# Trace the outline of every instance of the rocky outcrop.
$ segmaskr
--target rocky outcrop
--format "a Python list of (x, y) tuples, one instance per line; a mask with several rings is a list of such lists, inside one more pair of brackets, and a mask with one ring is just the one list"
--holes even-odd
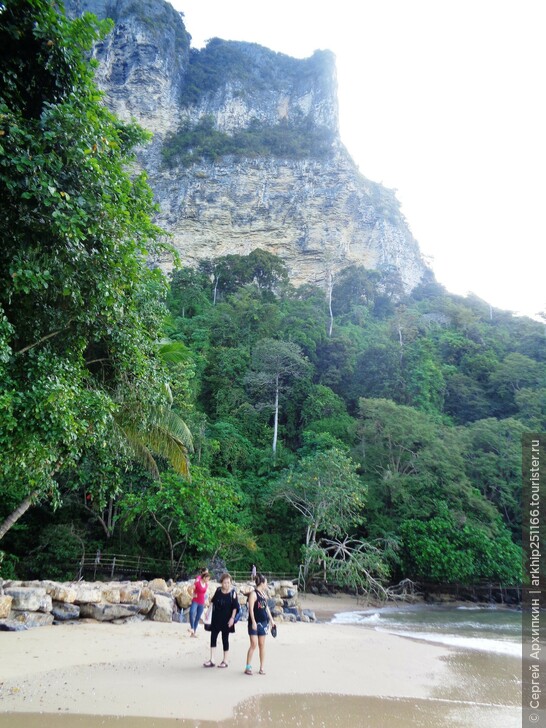
[(95, 47), (94, 52), (100, 63), (96, 72), (96, 80), (106, 95), (107, 104), (124, 120), (136, 118), (142, 126), (156, 133), (162, 133), (176, 126), (179, 113), (179, 96), (189, 61), (190, 37), (179, 14), (169, 3), (162, 0), (69, 0), (64, 4), (68, 14), (74, 16), (90, 11), (101, 19), (108, 17), (114, 21), (114, 27), (111, 33)]
[[(158, 221), (170, 234), (184, 264), (194, 265), (200, 260), (234, 253), (247, 254), (258, 247), (279, 256), (286, 262), (293, 283), (324, 283), (337, 271), (353, 263), (374, 269), (396, 268), (407, 291), (418, 285), (427, 268), (399, 208), (394, 192), (362, 176), (339, 138), (335, 59), (329, 51), (318, 51), (309, 59), (297, 60), (254, 44), (212, 39), (204, 50), (193, 50), (181, 15), (163, 0), (68, 0), (66, 7), (73, 16), (85, 9), (115, 21), (114, 31), (94, 49), (99, 63), (97, 79), (112, 110), (123, 119), (134, 118), (154, 134), (152, 143), (140, 153), (140, 164), (145, 168), (161, 210)], [(205, 141), (196, 142), (195, 130), (208, 123)], [(157, 261), (165, 270), (171, 268), (172, 260)], [(201, 142), (206, 152), (195, 151)]]
[[(160, 578), (149, 582), (76, 583), (64, 584), (49, 581), (19, 582), (5, 582), (0, 593), (0, 631), (18, 631), (35, 627), (65, 623), (80, 619), (119, 623), (147, 619), (158, 622), (187, 621), (192, 598), (190, 591), (193, 582), (166, 582)], [(270, 608), (275, 619), (289, 621), (314, 621), (314, 614), (300, 609), (297, 598), (297, 587), (290, 582), (271, 582), (269, 586)], [(246, 601), (248, 593), (253, 587), (249, 584), (237, 585), (238, 597), (242, 607), (242, 618), (247, 619)], [(218, 584), (212, 582), (209, 587), (209, 597), (213, 594)]]
[(193, 165), (191, 170), (166, 172), (156, 185), (162, 204), (159, 222), (172, 233), (185, 263), (195, 265), (200, 259), (235, 253), (245, 255), (258, 248), (280, 256), (288, 266), (291, 279), (296, 285), (307, 282), (322, 284), (331, 273), (353, 263), (372, 269), (384, 269), (392, 265), (399, 272), (406, 288), (411, 289), (419, 283), (424, 271), (417, 244), (403, 222), (394, 193), (366, 180), (358, 175), (348, 155), (340, 153), (329, 161), (309, 160), (288, 161), (274, 158), (247, 160), (244, 164), (231, 160)]

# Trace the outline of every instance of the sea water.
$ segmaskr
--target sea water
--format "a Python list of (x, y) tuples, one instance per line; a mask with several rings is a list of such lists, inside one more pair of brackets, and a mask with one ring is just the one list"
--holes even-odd
[(389, 607), (337, 613), (331, 622), (341, 624), (357, 624), (383, 632), (457, 648), (475, 650), (517, 657), (521, 657), (522, 621), (521, 611), (502, 607), (466, 607), (420, 606), (406, 606), (401, 608)]

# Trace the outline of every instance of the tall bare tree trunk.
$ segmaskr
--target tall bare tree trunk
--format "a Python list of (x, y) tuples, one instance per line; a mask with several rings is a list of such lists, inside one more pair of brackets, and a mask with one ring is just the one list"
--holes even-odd
[(279, 404), (279, 378), (277, 375), (276, 382), (275, 398), (274, 421), (274, 426), (273, 445), (272, 447), (273, 451), (273, 455), (276, 456), (278, 433)]
[(331, 271), (329, 272), (328, 291), (328, 297), (329, 311), (330, 321), (328, 334), (330, 338), (332, 335), (334, 318), (333, 315), (332, 304), (333, 282), (333, 275)]
[(38, 496), (38, 491), (34, 491), (8, 516), (0, 526), (0, 541), (10, 529), (26, 512)]

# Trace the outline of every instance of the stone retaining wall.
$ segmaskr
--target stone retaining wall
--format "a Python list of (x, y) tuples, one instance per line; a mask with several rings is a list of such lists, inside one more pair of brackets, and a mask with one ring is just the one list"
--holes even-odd
[[(0, 581), (0, 631), (15, 631), (84, 619), (122, 623), (147, 619), (160, 622), (187, 621), (191, 598), (189, 590), (194, 581), (176, 582), (155, 579), (151, 581), (125, 582), (82, 582), (62, 583), (50, 581)], [(315, 621), (315, 614), (309, 610), (302, 610), (299, 604), (297, 587), (290, 580), (268, 583), (270, 610), (276, 621)], [(235, 584), (242, 609), (242, 619), (248, 619), (247, 596), (253, 587), (251, 583)], [(212, 596), (218, 584), (212, 581), (209, 585), (208, 595)]]

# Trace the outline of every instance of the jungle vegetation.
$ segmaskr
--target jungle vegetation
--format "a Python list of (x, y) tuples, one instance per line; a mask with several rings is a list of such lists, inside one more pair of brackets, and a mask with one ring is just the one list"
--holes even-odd
[(107, 113), (94, 84), (86, 52), (107, 26), (87, 16), (70, 23), (45, 0), (0, 4), (0, 51), (4, 73), (0, 82), (1, 266), (0, 275), (0, 577), (73, 579), (82, 553), (125, 553), (155, 558), (167, 577), (187, 574), (216, 556), (234, 570), (255, 563), (266, 571), (321, 573), (342, 586), (377, 591), (406, 578), (420, 582), (469, 584), (484, 581), (513, 585), (521, 582), (521, 434), (546, 429), (546, 343), (544, 323), (492, 308), (479, 298), (450, 295), (430, 277), (408, 295), (393, 269), (371, 271), (355, 265), (333, 276), (330, 302), (322, 288), (291, 286), (284, 262), (264, 250), (205, 261), (196, 269), (177, 268), (168, 279), (146, 264), (148, 254), (164, 246), (162, 231), (151, 222), (156, 211), (144, 176), (128, 174), (134, 146), (143, 142), (144, 133)]

